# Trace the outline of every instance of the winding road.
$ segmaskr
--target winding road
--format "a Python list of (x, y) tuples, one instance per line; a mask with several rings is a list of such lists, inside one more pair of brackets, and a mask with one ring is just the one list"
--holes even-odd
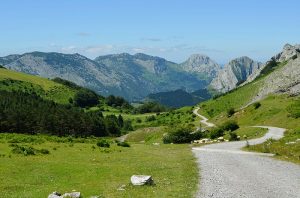
[[(197, 193), (196, 197), (203, 198), (234, 198), (238, 197), (243, 198), (300, 198), (300, 166), (292, 163), (276, 160), (269, 157), (272, 154), (255, 153), (243, 151), (240, 149), (246, 145), (246, 141), (239, 141), (237, 142), (227, 142), (215, 144), (212, 144), (200, 147), (194, 147), (193, 151), (197, 159), (197, 162), (200, 170), (199, 183), (199, 190)], [(249, 140), (250, 145), (253, 144), (258, 144), (263, 142), (270, 138), (279, 139), (283, 136), (285, 129), (268, 126), (254, 126), (259, 127), (268, 128), (268, 131), (264, 137), (256, 139)], [(199, 109), (195, 109), (194, 113), (201, 118), (206, 118), (200, 121), (210, 127), (215, 125), (208, 122), (208, 119), (198, 113)]]

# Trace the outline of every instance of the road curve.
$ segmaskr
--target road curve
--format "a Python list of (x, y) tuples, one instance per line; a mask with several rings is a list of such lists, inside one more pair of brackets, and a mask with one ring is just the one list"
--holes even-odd
[(198, 113), (198, 110), (201, 108), (198, 107), (194, 109), (193, 112), (195, 115), (201, 118), (201, 121), (199, 121), (209, 127), (213, 127), (216, 125), (207, 121), (209, 120), (204, 116), (202, 116), (202, 115)]
[[(240, 149), (245, 146), (246, 142), (244, 141), (240, 141), (238, 142), (227, 142), (216, 144), (212, 144), (201, 147), (196, 147), (192, 149), (196, 157), (200, 171), (199, 182), (199, 190), (197, 193), (196, 197), (203, 198), (233, 198), (237, 197), (250, 198), (286, 198), (300, 198), (300, 166), (298, 165), (283, 161), (276, 160), (262, 155), (269, 155), (242, 151)], [(270, 129), (265, 136), (257, 139), (249, 140), (249, 144), (256, 144), (261, 143), (270, 138), (277, 139), (282, 138), (285, 129), (266, 126), (258, 126), (256, 127), (262, 127)]]

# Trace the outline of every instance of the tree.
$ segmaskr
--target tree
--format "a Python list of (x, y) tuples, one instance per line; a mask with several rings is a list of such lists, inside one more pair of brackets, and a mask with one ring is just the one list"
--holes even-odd
[(98, 95), (94, 92), (89, 90), (81, 90), (77, 92), (74, 97), (74, 103), (75, 105), (83, 108), (86, 107), (97, 106), (95, 105), (99, 104), (99, 99)]

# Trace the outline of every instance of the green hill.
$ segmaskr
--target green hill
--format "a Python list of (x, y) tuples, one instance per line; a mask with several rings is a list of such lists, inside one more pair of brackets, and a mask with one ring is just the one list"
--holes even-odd
[(0, 68), (0, 90), (13, 91), (22, 91), (30, 93), (35, 93), (45, 99), (53, 100), (55, 102), (62, 104), (68, 104), (70, 98), (74, 98), (75, 94), (77, 90), (51, 80), (43, 78), (36, 76), (26, 74), (2, 68)]

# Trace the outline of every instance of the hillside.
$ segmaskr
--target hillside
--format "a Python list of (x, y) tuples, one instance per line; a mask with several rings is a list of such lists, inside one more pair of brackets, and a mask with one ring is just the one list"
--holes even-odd
[(154, 94), (149, 94), (146, 98), (146, 100), (149, 100), (159, 102), (159, 103), (169, 107), (173, 107), (175, 108), (187, 106), (192, 106), (200, 102), (207, 100), (211, 98), (211, 94), (205, 89), (198, 90), (194, 92), (189, 93), (183, 90), (179, 89), (174, 91), (156, 93)]
[[(259, 76), (253, 81), (208, 101), (200, 103), (200, 113), (209, 117), (212, 122), (220, 125), (229, 120), (235, 120), (242, 127), (258, 125), (273, 126), (287, 129), (285, 137), (277, 141), (268, 141), (260, 145), (250, 147), (248, 149), (263, 152), (267, 152), (276, 153), (278, 158), (299, 162), (300, 150), (299, 148), (300, 144), (300, 91), (299, 87), (300, 79), (300, 61), (299, 52), (291, 57), (280, 59), (276, 59), (272, 58), (260, 72)], [(285, 54), (283, 51), (279, 54)]]
[(74, 97), (76, 90), (61, 84), (48, 79), (13, 71), (12, 70), (0, 68), (0, 90), (15, 91), (25, 91), (33, 93), (34, 92), (46, 99), (52, 100), (58, 103), (65, 104), (69, 104), (69, 99)]

